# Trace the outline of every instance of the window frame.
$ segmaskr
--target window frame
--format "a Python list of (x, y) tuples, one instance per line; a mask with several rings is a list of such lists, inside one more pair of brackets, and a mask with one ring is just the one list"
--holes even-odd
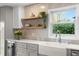
[[(75, 8), (76, 12), (77, 10), (76, 7), (77, 7), (77, 5), (72, 5), (72, 6), (65, 6), (65, 7), (55, 8), (55, 9), (50, 9), (48, 10), (48, 19), (50, 20), (48, 21), (48, 36), (49, 38), (54, 38), (55, 39), (56, 38), (56, 34), (55, 33), (52, 33), (51, 24), (52, 24), (51, 16), (52, 17), (51, 12), (54, 12), (54, 11), (68, 10), (69, 9)], [(73, 39), (75, 37), (75, 34), (61, 34), (62, 39)], [(76, 20), (77, 20), (77, 14), (76, 14)], [(75, 32), (76, 32), (76, 28), (75, 28)], [(76, 21), (75, 24), (76, 24)], [(77, 12), (76, 13), (77, 13)], [(76, 25), (75, 25), (76, 26)], [(72, 37), (72, 38), (71, 38)]]

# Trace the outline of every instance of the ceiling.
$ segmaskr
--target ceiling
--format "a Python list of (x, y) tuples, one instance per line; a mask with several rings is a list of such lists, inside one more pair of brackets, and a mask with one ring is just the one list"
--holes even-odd
[(5, 6), (14, 6), (12, 7), (17, 6), (27, 6), (35, 3), (0, 3), (0, 7)]

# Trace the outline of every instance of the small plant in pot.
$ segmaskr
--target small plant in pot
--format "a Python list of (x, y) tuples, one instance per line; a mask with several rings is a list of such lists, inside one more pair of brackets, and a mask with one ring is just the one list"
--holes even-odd
[(44, 18), (48, 17), (47, 16), (46, 12), (44, 11), (43, 11), (39, 13), (39, 17)]
[(39, 13), (39, 17), (43, 18), (43, 21), (46, 29), (46, 25), (47, 17), (48, 16), (46, 12), (44, 11), (43, 11)]
[(17, 30), (14, 32), (14, 36), (15, 34), (16, 39), (20, 40), (20, 38), (21, 38), (23, 34), (21, 30)]

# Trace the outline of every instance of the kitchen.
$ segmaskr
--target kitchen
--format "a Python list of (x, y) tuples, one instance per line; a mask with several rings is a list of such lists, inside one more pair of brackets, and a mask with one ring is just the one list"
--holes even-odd
[[(75, 50), (76, 55), (79, 55), (79, 50), (78, 43), (79, 45), (78, 35), (79, 31), (78, 26), (78, 19), (79, 15), (78, 11), (79, 9), (79, 5), (74, 3), (38, 3), (36, 4), (26, 4), (28, 5), (24, 4), (23, 5), (19, 4), (21, 5), (14, 4), (16, 5), (6, 4), (2, 4), (5, 6), (1, 6), (0, 9), (0, 19), (4, 21), (6, 25), (5, 26), (5, 40), (8, 42), (4, 43), (9, 47), (6, 47), (6, 56), (9, 55), (9, 56), (13, 55), (18, 56), (70, 56), (75, 54), (73, 53)], [(50, 16), (55, 13), (55, 17), (55, 19), (59, 19), (57, 18), (56, 17), (56, 13), (54, 11), (60, 12), (61, 11), (65, 9), (75, 9), (74, 14), (76, 18), (75, 25), (75, 33), (71, 33), (67, 34), (68, 35), (62, 34), (60, 33), (61, 34), (61, 38), (60, 42), (56, 39), (60, 39), (59, 34), (59, 33), (51, 34), (52, 33), (51, 30), (51, 24), (54, 20), (53, 21), (50, 19), (54, 18), (54, 17)], [(40, 17), (39, 13), (43, 12), (47, 18), (46, 17), (44, 18)], [(12, 46), (17, 47), (14, 50), (9, 50), (9, 48), (11, 49)], [(20, 33), (21, 36), (22, 34), (22, 37), (19, 37), (17, 34), (17, 32)], [(11, 53), (14, 51), (15, 51), (15, 54)], [(58, 37), (56, 37), (56, 34), (57, 34)], [(63, 14), (62, 11), (61, 14)], [(13, 44), (14, 42), (14, 46)], [(19, 29), (19, 32), (18, 31)]]

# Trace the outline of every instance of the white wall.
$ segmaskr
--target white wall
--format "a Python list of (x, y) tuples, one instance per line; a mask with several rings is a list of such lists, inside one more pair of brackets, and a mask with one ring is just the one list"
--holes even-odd
[(76, 31), (75, 32), (76, 39), (78, 39), (79, 41), (79, 35), (78, 37), (79, 33), (79, 5), (78, 3), (76, 12), (77, 14), (77, 18), (75, 28)]
[[(36, 15), (34, 16), (38, 16), (38, 13), (42, 11), (47, 11), (48, 7), (48, 4), (34, 4), (36, 5), (27, 6), (29, 7), (26, 6), (24, 10), (25, 10), (25, 18), (30, 17), (32, 13)], [(45, 6), (47, 8), (42, 9), (41, 6)]]
[[(76, 4), (69, 3), (71, 4), (67, 3), (42, 3), (38, 4), (35, 4), (27, 7), (26, 5), (25, 10), (25, 18), (31, 16), (32, 12), (33, 13), (37, 16), (39, 12), (44, 11), (48, 12), (48, 9), (52, 9), (62, 7), (67, 6), (74, 5)], [(41, 6), (45, 6), (46, 7), (42, 9)]]
[(5, 24), (5, 39), (12, 39), (13, 37), (13, 8), (12, 7), (4, 6), (2, 7), (0, 7), (0, 20), (4, 22)]

